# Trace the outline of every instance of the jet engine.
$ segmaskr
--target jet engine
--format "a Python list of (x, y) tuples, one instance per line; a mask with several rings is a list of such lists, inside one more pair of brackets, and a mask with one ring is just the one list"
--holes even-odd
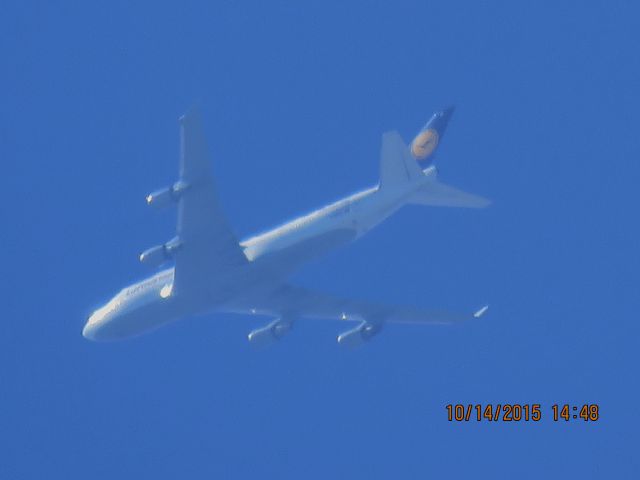
[(265, 326), (251, 331), (248, 335), (249, 342), (256, 345), (268, 345), (278, 340), (292, 328), (292, 322), (284, 319), (278, 319)]
[(161, 208), (178, 201), (180, 197), (189, 186), (186, 182), (178, 181), (172, 186), (149, 194), (146, 198), (147, 204), (154, 207)]
[(159, 266), (168, 261), (172, 258), (176, 251), (180, 248), (181, 244), (180, 240), (176, 237), (165, 244), (153, 247), (140, 254), (139, 259), (141, 263), (152, 266)]
[(341, 345), (353, 347), (360, 345), (369, 340), (375, 335), (381, 331), (381, 324), (373, 324), (366, 321), (363, 321), (355, 328), (340, 334), (337, 338), (337, 342)]

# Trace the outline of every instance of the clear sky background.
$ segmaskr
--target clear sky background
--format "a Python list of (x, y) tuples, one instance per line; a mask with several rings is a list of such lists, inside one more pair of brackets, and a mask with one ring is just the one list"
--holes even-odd
[[(638, 187), (640, 179), (640, 9), (635, 2), (290, 2), (18, 2), (4, 6), (0, 21), (1, 92), (0, 137), (3, 178), (0, 194), (2, 266), (0, 340), (0, 479), (155, 478), (506, 478), (638, 478), (638, 340), (639, 334)], [(437, 156), (442, 181), (491, 198), (494, 205), (483, 211), (407, 207), (360, 241), (300, 270), (295, 282), (332, 293), (388, 302), (472, 310), (490, 302), (487, 318), (455, 327), (389, 326), (365, 348), (345, 351), (334, 338), (349, 326), (339, 322), (303, 321), (275, 348), (255, 351), (247, 344), (246, 334), (269, 319), (227, 315), (187, 319), (135, 340), (109, 344), (90, 343), (80, 336), (85, 317), (125, 285), (152, 273), (136, 261), (138, 252), (172, 237), (176, 213), (148, 210), (144, 195), (177, 179), (178, 116), (196, 103), (203, 112), (222, 203), (239, 237), (244, 237), (377, 182), (381, 133), (396, 128), (409, 141), (436, 108), (458, 106)], [(448, 423), (446, 403), (542, 403), (544, 419), (538, 423)], [(596, 423), (551, 421), (552, 403), (599, 403), (602, 419)]]

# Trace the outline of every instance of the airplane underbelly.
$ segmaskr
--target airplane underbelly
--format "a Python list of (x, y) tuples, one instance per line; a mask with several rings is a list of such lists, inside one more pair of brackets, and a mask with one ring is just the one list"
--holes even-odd
[(292, 244), (273, 249), (263, 254), (256, 262), (277, 269), (283, 269), (288, 270), (317, 257), (321, 256), (334, 249), (347, 244), (354, 240), (357, 235), (357, 231), (350, 228), (339, 228), (324, 233), (312, 236), (308, 238), (299, 240)]

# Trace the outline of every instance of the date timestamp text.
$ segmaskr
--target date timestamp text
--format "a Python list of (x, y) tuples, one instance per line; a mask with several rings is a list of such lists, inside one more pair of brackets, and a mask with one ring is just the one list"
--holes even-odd
[(542, 404), (501, 404), (446, 404), (447, 421), (454, 422), (484, 421), (489, 422), (540, 422), (548, 413), (554, 422), (562, 421), (567, 422), (574, 420), (581, 420), (585, 422), (594, 422), (600, 420), (599, 404), (584, 404), (580, 405), (562, 404), (553, 404), (550, 409), (543, 409)]

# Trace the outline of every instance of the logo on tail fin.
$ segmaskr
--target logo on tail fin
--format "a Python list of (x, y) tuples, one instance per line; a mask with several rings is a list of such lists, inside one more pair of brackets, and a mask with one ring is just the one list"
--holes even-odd
[(432, 115), (432, 116), (412, 142), (410, 150), (413, 157), (416, 161), (424, 162), (428, 159), (433, 156), (438, 145), (444, 134), (449, 121), (454, 111), (454, 107), (449, 107)]
[(422, 161), (428, 158), (434, 151), (438, 145), (439, 135), (435, 129), (426, 129), (419, 133), (414, 139), (411, 145), (411, 153), (416, 160)]

